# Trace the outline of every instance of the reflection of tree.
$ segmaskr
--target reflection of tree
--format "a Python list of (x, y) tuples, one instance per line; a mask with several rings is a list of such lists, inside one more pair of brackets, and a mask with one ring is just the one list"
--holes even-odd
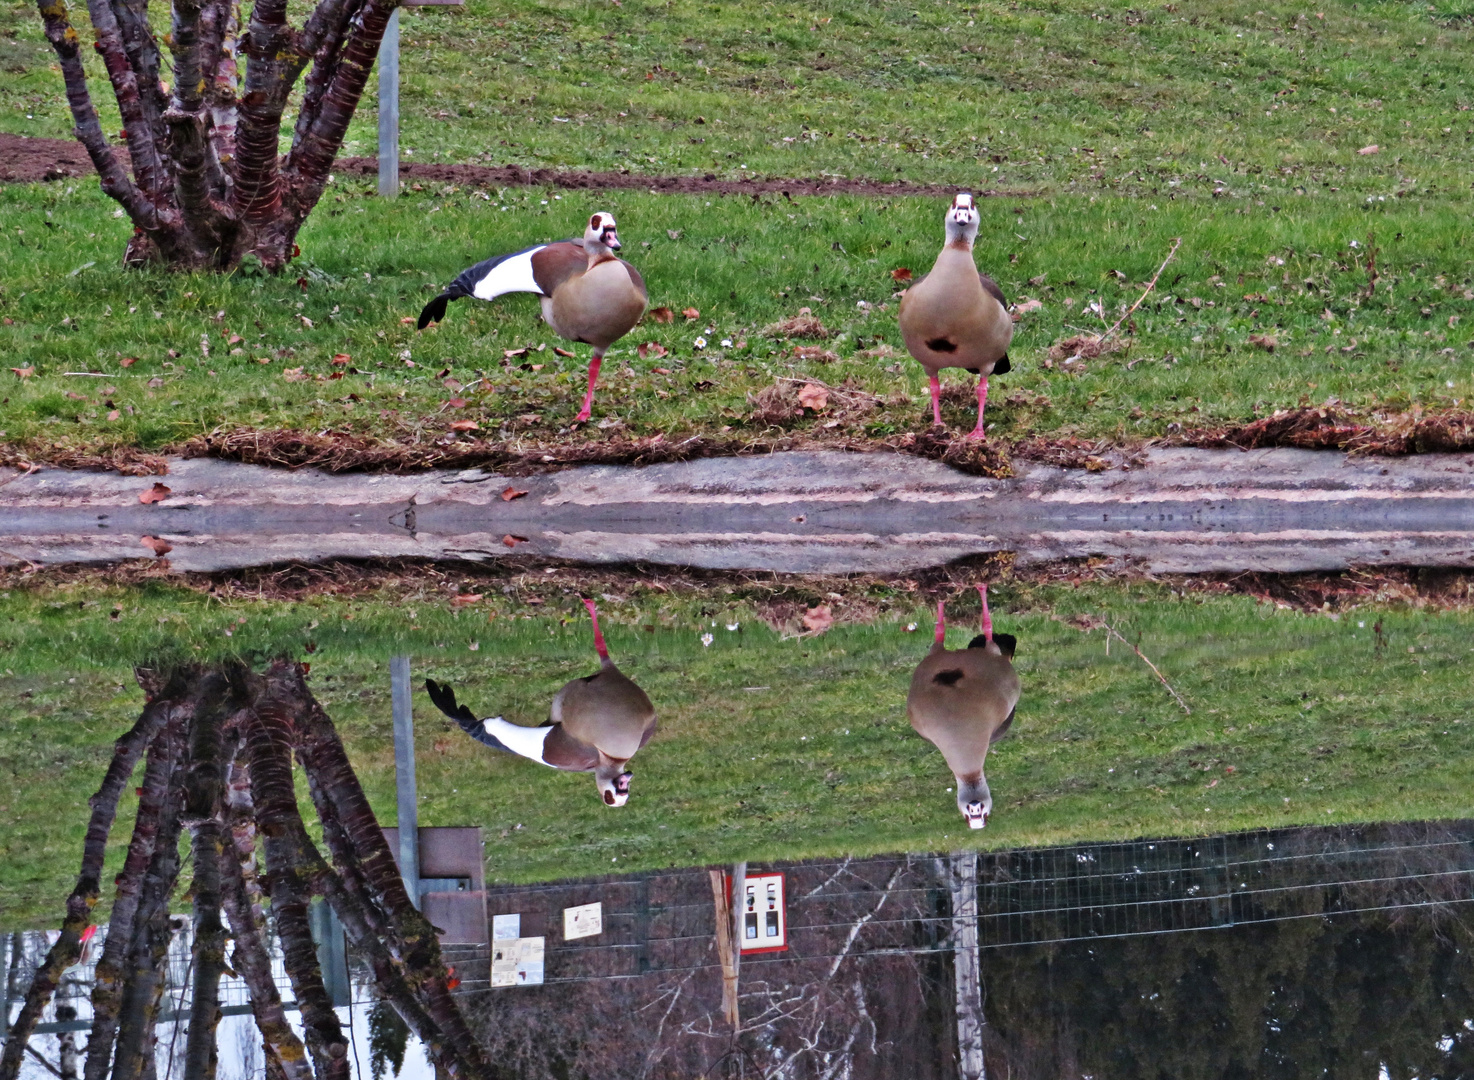
[(386, 1073), (386, 1066), (392, 1066), (391, 1077), (397, 1077), (403, 1066), (409, 1034), (409, 1030), (397, 1013), (381, 999), (373, 1005), (368, 1018), (370, 1034), (371, 1070), (373, 1080), (382, 1080)]
[[(81, 871), (58, 939), (39, 968), (0, 1059), (0, 1080), (15, 1080), (26, 1043), (65, 970), (80, 956), (82, 935), (100, 896), (103, 854), (122, 790), (141, 756), (147, 755), (135, 827), (118, 879), (108, 935), (97, 968), (85, 1080), (137, 1080), (151, 1075), (169, 935), (169, 903), (179, 882), (179, 835), (189, 829), (193, 876), (193, 985), (183, 1075), (208, 1080), (215, 1076), (220, 977), (226, 966), (224, 913), (235, 941), (229, 964), (247, 982), (271, 1080), (348, 1077), (348, 1045), (323, 981), (307, 917), (309, 901), (322, 895), (338, 914), (351, 943), (372, 971), (377, 989), (427, 1047), (437, 1066), (451, 1077), (487, 1077), (492, 1073), (451, 995), (435, 930), (412, 905), (384, 837), (331, 722), (309, 692), (301, 665), (280, 660), (259, 673), (239, 664), (138, 671), (149, 704), (132, 730), (120, 737), (103, 783), (93, 800)], [(264, 939), (267, 902), (306, 1033), (300, 1041), (285, 1018)], [(294, 757), (303, 768), (332, 863), (310, 839), (298, 808), (293, 772)]]

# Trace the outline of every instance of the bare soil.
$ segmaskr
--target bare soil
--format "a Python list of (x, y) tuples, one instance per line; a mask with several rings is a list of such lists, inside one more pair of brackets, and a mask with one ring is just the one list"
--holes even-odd
[[(484, 187), (535, 186), (580, 190), (647, 190), (659, 194), (691, 194), (803, 196), (824, 195), (901, 196), (952, 196), (955, 186), (857, 178), (767, 178), (723, 179), (714, 174), (658, 176), (616, 171), (532, 169), (514, 165), (494, 166), (400, 161), (401, 184), (434, 183)], [(75, 141), (24, 137), (0, 133), (0, 183), (41, 182), (88, 176), (94, 171), (85, 150)], [(341, 174), (363, 177), (378, 176), (376, 158), (354, 157), (338, 159), (333, 168)], [(976, 193), (980, 196), (1028, 197), (1032, 192), (989, 190)]]

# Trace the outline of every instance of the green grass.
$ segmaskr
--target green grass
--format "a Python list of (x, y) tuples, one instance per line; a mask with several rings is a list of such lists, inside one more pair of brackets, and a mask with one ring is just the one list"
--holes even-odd
[[(1446, 193), (1467, 191), (1474, 125), (1463, 111), (1474, 102), (1474, 63), (1467, 1), (1331, 4), (1319, 10), (1264, 0), (1159, 4), (1042, 0), (1020, 3), (782, 3), (627, 0), (618, 6), (577, 0), (471, 0), (463, 9), (407, 9), (402, 20), (401, 144), (410, 160), (482, 161), (656, 172), (794, 175), (842, 174), (1061, 191), (1121, 185), (1145, 194), (1211, 190), (1215, 181), (1287, 197), (1298, 187), (1382, 195), (1409, 187)], [(71, 123), (34, 8), (12, 1), (0, 65), (4, 128), (18, 133), (67, 137)], [(377, 104), (373, 85), (346, 143), (347, 153), (375, 153)], [(104, 127), (116, 132), (117, 114), (103, 94)], [(1355, 153), (1369, 143), (1381, 146), (1375, 157)]]
[[(876, 358), (879, 343), (900, 350), (891, 269), (927, 269), (938, 245), (938, 200), (836, 198), (787, 201), (509, 190), (488, 201), (466, 191), (424, 193), (389, 203), (340, 184), (305, 230), (298, 278), (183, 276), (119, 269), (116, 259), (127, 229), (84, 184), (0, 190), (7, 229), (0, 351), (29, 378), (3, 373), (0, 431), (40, 456), (58, 447), (162, 447), (223, 426), (329, 428), (410, 441), (563, 435), (581, 396), (587, 352), (563, 360), (531, 297), (456, 303), (441, 328), (418, 335), (404, 323), (456, 271), (485, 254), (564, 235), (594, 207), (611, 209), (656, 306), (699, 309), (699, 319), (641, 325), (619, 345), (604, 370), (594, 417), (615, 427), (571, 435), (580, 442), (621, 435), (762, 434), (749, 399), (781, 376), (847, 381), (887, 399), (871, 411), (810, 416), (796, 427), (817, 434), (880, 437), (923, 427), (927, 411), (923, 371), (905, 356)], [(1065, 433), (1120, 438), (1252, 418), (1275, 408), (1336, 398), (1354, 407), (1394, 410), (1463, 406), (1474, 394), (1469, 336), (1471, 224), (1462, 208), (1435, 201), (1362, 206), (1304, 200), (1273, 212), (1246, 200), (1172, 202), (1062, 195), (987, 214), (978, 246), (981, 260), (1013, 298), (1036, 297), (1045, 304), (1020, 322), (1012, 353), (1014, 372), (994, 381), (990, 416), (996, 436)], [(1100, 303), (1112, 321), (1141, 291), (1177, 235), (1185, 241), (1156, 294), (1136, 314), (1134, 348), (1072, 368), (1044, 366), (1049, 345), (1080, 328), (1104, 329), (1087, 305)], [(802, 360), (762, 328), (809, 306), (837, 336), (825, 343), (839, 361)], [(971, 424), (971, 377), (948, 375), (964, 392), (947, 406), (951, 425)], [(1369, 298), (1363, 251), (1375, 233), (1381, 281)], [(639, 359), (633, 345), (661, 343), (671, 355)], [(530, 345), (544, 352), (507, 362), (503, 350)], [(469, 417), (481, 430), (457, 437), (448, 424)], [(1275, 335), (1273, 354), (1248, 343), (1251, 334)]]
[[(1019, 326), (1012, 373), (994, 384), (993, 433), (1144, 437), (1333, 398), (1364, 409), (1463, 407), (1474, 393), (1468, 172), (1474, 164), (1474, 26), (1460, 3), (1334, 5), (1322, 12), (1245, 3), (912, 5), (600, 4), (474, 0), (464, 8), (405, 11), (403, 144), (408, 160), (504, 162), (669, 173), (874, 176), (1035, 193), (987, 201), (978, 257), (1011, 297), (1045, 302)], [(70, 449), (159, 448), (220, 427), (336, 428), (412, 443), (451, 438), (450, 419), (476, 419), (480, 437), (560, 436), (578, 405), (586, 356), (560, 359), (530, 297), (456, 306), (440, 330), (419, 337), (401, 322), (462, 267), (489, 254), (571, 233), (592, 209), (611, 209), (658, 306), (699, 309), (699, 319), (637, 328), (606, 367), (595, 415), (622, 435), (759, 434), (748, 399), (780, 376), (848, 380), (890, 400), (871, 411), (802, 421), (815, 434), (882, 437), (925, 423), (924, 380), (912, 361), (863, 355), (880, 343), (898, 346), (891, 269), (927, 269), (939, 245), (940, 199), (744, 199), (433, 186), (391, 203), (339, 178), (301, 236), (304, 260), (282, 278), (176, 276), (117, 268), (128, 227), (88, 180), (0, 191), (0, 350), (31, 379), (5, 375), (0, 431), (38, 457)], [(32, 9), (11, 5), (0, 41), (0, 128), (65, 137), (70, 121)], [(1078, 328), (1097, 330), (1131, 302), (1179, 235), (1183, 250), (1135, 321), (1133, 349), (1070, 371), (1043, 367), (1047, 347)], [(833, 331), (838, 364), (801, 361), (759, 329), (809, 305)], [(375, 102), (365, 101), (346, 151), (372, 153)], [(538, 372), (502, 364), (504, 348), (546, 344)], [(1366, 249), (1374, 235), (1381, 282), (1367, 295)], [(970, 394), (948, 401), (949, 424), (969, 424)], [(673, 352), (640, 362), (631, 347), (649, 340)], [(330, 382), (332, 356), (347, 353), (352, 373)], [(1251, 333), (1276, 337), (1272, 355), (1249, 343)]]
[[(874, 624), (842, 624), (821, 637), (786, 641), (760, 621), (744, 593), (633, 594), (601, 604), (613, 656), (650, 693), (661, 718), (660, 734), (637, 758), (634, 799), (618, 813), (599, 805), (589, 777), (563, 774), (480, 748), (416, 697), (422, 824), (484, 826), (490, 879), (507, 882), (706, 863), (905, 850), (947, 850), (967, 841), (998, 847), (1316, 823), (1468, 816), (1474, 775), (1474, 688), (1468, 680), (1474, 615), (1371, 605), (1328, 619), (1239, 598), (1194, 596), (1155, 586), (1069, 588), (998, 585), (991, 596), (999, 628), (1018, 633), (1023, 694), (1014, 736), (997, 746), (987, 769), (998, 802), (987, 832), (963, 836), (941, 756), (911, 732), (902, 711), (910, 672), (928, 647), (931, 616), (904, 593), (876, 594), (883, 614)], [(387, 824), (394, 812), (386, 656), (401, 649), (414, 656), (415, 676), (448, 680), (475, 710), (540, 723), (558, 685), (593, 666), (588, 630), (575, 596), (551, 579), (521, 583), (515, 596), (543, 600), (536, 607), (500, 595), (454, 612), (442, 595), (280, 602), (218, 599), (164, 584), (15, 589), (0, 598), (0, 825), (0, 925), (48, 925), (75, 872), (86, 808), (115, 738), (142, 707), (129, 667), (138, 660), (284, 653), (311, 659), (311, 683), (343, 735), (370, 796)], [(1060, 621), (1082, 613), (1105, 614), (1158, 665), (1193, 708), (1186, 716), (1135, 655)], [(968, 640), (976, 602), (962, 596), (952, 608), (954, 648)], [(131, 795), (113, 836), (116, 859), (130, 827)]]

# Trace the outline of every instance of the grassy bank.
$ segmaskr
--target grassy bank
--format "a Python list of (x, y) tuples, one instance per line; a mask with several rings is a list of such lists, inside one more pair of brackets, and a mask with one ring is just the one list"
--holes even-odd
[[(634, 799), (616, 814), (595, 801), (592, 781), (486, 751), (416, 698), (422, 824), (479, 824), (487, 830), (489, 877), (504, 882), (668, 866), (897, 850), (943, 850), (965, 841), (1000, 846), (1207, 832), (1275, 825), (1468, 816), (1474, 733), (1467, 721), (1474, 699), (1467, 675), (1474, 617), (1371, 604), (1328, 619), (1239, 598), (1178, 594), (1166, 587), (1012, 585), (993, 590), (998, 628), (1017, 633), (1024, 692), (1013, 737), (997, 746), (988, 769), (998, 805), (987, 832), (963, 838), (940, 754), (912, 734), (902, 712), (910, 670), (928, 647), (931, 616), (902, 593), (875, 596), (881, 618), (796, 640), (769, 627), (743, 591), (609, 597), (601, 602), (612, 654), (649, 692), (661, 716), (660, 734), (637, 758)], [(0, 599), (0, 752), (6, 774), (0, 812), (0, 923), (49, 924), (74, 875), (86, 810), (114, 739), (142, 707), (129, 665), (150, 659), (286, 653), (312, 661), (311, 683), (341, 731), (382, 821), (393, 822), (394, 800), (386, 657), (408, 651), (417, 676), (448, 680), (476, 711), (541, 723), (556, 687), (594, 663), (577, 598), (549, 575), (453, 611), (443, 593), (388, 600), (321, 598), (293, 603), (214, 598), (159, 582), (124, 588), (13, 589)], [(1186, 715), (1135, 654), (1077, 626), (1081, 615), (1105, 616), (1154, 661), (1193, 710)], [(977, 600), (961, 595), (951, 610), (954, 648), (971, 635)], [(130, 795), (113, 839), (116, 859), (130, 827)]]
[[(792, 200), (449, 189), (383, 202), (361, 185), (340, 185), (304, 231), (300, 278), (181, 276), (122, 270), (115, 263), (127, 230), (102, 197), (82, 184), (0, 189), (7, 224), (0, 346), (7, 356), (0, 433), (36, 458), (72, 449), (163, 448), (221, 428), (333, 429), (413, 445), (531, 440), (593, 443), (624, 436), (763, 438), (782, 429), (817, 437), (884, 438), (928, 423), (923, 371), (900, 348), (892, 270), (928, 268), (937, 248), (939, 200), (834, 198)], [(1250, 198), (1172, 202), (1064, 195), (1023, 203), (990, 203), (979, 242), (980, 258), (1013, 299), (1041, 301), (1017, 326), (1011, 374), (995, 379), (989, 412), (994, 436), (1063, 435), (1121, 439), (1250, 420), (1279, 408), (1330, 400), (1381, 414), (1466, 406), (1474, 392), (1466, 298), (1474, 293), (1469, 219), (1462, 209), (1436, 200), (1364, 206), (1337, 196), (1267, 208)], [(595, 207), (617, 213), (629, 255), (649, 281), (652, 303), (677, 313), (666, 325), (647, 317), (605, 364), (592, 427), (567, 431), (582, 392), (587, 351), (561, 358), (531, 296), (455, 304), (441, 327), (418, 335), (404, 321), (461, 268), (486, 254), (568, 234)], [(1131, 349), (1066, 365), (1049, 347), (1074, 334), (1116, 321), (1180, 235), (1182, 252), (1132, 321)], [(813, 379), (851, 391), (799, 419), (753, 404), (782, 379)], [(972, 378), (952, 374), (945, 416), (956, 431), (972, 423)], [(831, 336), (797, 341), (764, 329), (810, 307)], [(1366, 251), (1375, 243), (1377, 280), (1372, 289)]]

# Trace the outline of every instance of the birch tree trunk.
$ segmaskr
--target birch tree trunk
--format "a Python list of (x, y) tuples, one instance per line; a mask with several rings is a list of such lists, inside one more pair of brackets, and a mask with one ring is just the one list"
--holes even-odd
[[(148, 21), (146, 0), (87, 0), (94, 41), (123, 121), (122, 147), (110, 142), (101, 125), (82, 62), (81, 42), (65, 0), (37, 0), (38, 11), (61, 71), (76, 136), (90, 156), (105, 192), (121, 205), (135, 226), (123, 258), (130, 264), (157, 262), (172, 268), (230, 270), (251, 259), (270, 272), (280, 271), (296, 253), (295, 236), (321, 195), (351, 119), (360, 100), (396, 0), (319, 0), (299, 28), (288, 22), (288, 0), (255, 0), (243, 27), (238, 0), (173, 0), (168, 44), (173, 65), (165, 63)], [(305, 71), (300, 107), (288, 151), (281, 153), (282, 118), (292, 91)], [(173, 89), (160, 75), (172, 65)], [(244, 76), (237, 58), (245, 53)]]

